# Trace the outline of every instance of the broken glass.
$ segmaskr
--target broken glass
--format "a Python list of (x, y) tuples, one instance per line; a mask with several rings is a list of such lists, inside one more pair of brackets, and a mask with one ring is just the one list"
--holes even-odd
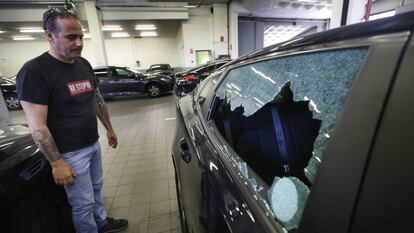
[(349, 89), (366, 54), (368, 48), (355, 48), (349, 49), (338, 50), (296, 55), (292, 56), (266, 60), (241, 66), (230, 70), (216, 91), (216, 96), (230, 104), (230, 108), (233, 112), (237, 107), (242, 107), (244, 116), (250, 116), (256, 112), (266, 104), (274, 100), (278, 94), (285, 85), (289, 84), (294, 96), (294, 101), (309, 101), (309, 107), (312, 112), (315, 119), (322, 120), (322, 124), (318, 135), (314, 144), (314, 152), (309, 166), (306, 168), (305, 173), (309, 180), (313, 181), (321, 157), (334, 126), (335, 122), (344, 102)]
[[(367, 52), (367, 48), (353, 48), (340, 50), (326, 51), (275, 58), (261, 61), (234, 68), (228, 72), (216, 91), (216, 96), (229, 105), (231, 111), (235, 111), (238, 107), (242, 107), (242, 115), (248, 117), (254, 114), (267, 104), (271, 102), (276, 102), (285, 95), (283, 89), (288, 86), (291, 91), (294, 102), (306, 101), (313, 118), (322, 122), (317, 136), (313, 144), (313, 149), (311, 157), (304, 171), (306, 178), (312, 183), (319, 167), (324, 150), (334, 127), (338, 115), (341, 110), (351, 85)], [(300, 179), (293, 177), (275, 177), (274, 181), (269, 190), (261, 186), (255, 178), (255, 174), (249, 172), (250, 166), (246, 167), (245, 163), (237, 157), (228, 153), (229, 159), (247, 181), (245, 181), (255, 193), (256, 200), (262, 200), (265, 208), (269, 210), (271, 216), (275, 216), (288, 230), (296, 228), (301, 215), (309, 193), (309, 189)], [(263, 194), (262, 190), (267, 191), (267, 200), (261, 198)]]

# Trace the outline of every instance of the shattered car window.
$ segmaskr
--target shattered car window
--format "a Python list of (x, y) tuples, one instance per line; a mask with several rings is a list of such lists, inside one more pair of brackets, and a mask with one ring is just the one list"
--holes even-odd
[(217, 128), (228, 143), (238, 155), (226, 153), (230, 160), (239, 171), (240, 176), (256, 194), (255, 198), (264, 205), (270, 215), (274, 217), (288, 230), (295, 229), (299, 222), (312, 183), (317, 171), (328, 140), (332, 132), (338, 115), (341, 110), (353, 81), (367, 52), (367, 47), (316, 52), (276, 58), (261, 61), (234, 68), (228, 72), (216, 91), (216, 110), (212, 116)]

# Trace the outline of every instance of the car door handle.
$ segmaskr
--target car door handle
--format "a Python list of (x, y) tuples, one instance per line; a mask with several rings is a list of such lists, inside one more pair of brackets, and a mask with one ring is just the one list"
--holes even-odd
[(181, 156), (181, 157), (186, 163), (190, 163), (191, 161), (191, 152), (190, 154), (188, 143), (187, 143), (185, 138), (181, 138), (179, 142), (179, 148)]

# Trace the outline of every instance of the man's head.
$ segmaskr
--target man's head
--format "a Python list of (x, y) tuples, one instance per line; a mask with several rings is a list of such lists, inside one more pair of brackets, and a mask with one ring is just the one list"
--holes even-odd
[(43, 27), (45, 31), (45, 34), (49, 42), (51, 47), (50, 54), (56, 58), (64, 62), (72, 63), (75, 57), (80, 57), (83, 46), (83, 34), (81, 25), (79, 21), (76, 16), (75, 12), (71, 10), (67, 10), (63, 8), (51, 8), (44, 13), (43, 18)]

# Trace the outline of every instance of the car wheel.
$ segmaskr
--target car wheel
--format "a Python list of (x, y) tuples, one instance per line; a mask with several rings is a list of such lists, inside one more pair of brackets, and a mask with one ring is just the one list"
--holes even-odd
[(11, 110), (20, 109), (21, 107), (20, 103), (18, 99), (17, 94), (8, 94), (4, 97), (7, 108)]
[(152, 83), (148, 85), (146, 91), (147, 95), (151, 97), (158, 97), (160, 94), (161, 90), (159, 85), (155, 83)]

